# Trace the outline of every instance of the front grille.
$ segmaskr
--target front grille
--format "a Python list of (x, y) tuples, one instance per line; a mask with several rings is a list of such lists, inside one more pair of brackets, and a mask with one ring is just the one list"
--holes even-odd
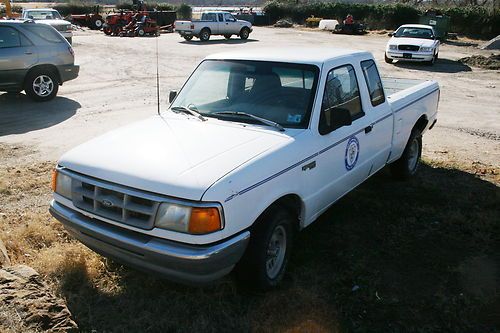
[(417, 51), (419, 50), (419, 46), (411, 45), (399, 45), (398, 48), (399, 50), (406, 51)]
[(152, 229), (159, 204), (159, 202), (141, 196), (139, 192), (134, 190), (138, 194), (133, 194), (129, 191), (113, 185), (100, 182), (96, 180), (78, 176), (79, 177), (72, 177), (72, 200), (74, 205), (78, 208), (93, 214), (104, 217), (111, 220), (144, 229)]
[(67, 25), (57, 25), (53, 27), (57, 28), (55, 29), (58, 31), (64, 32), (68, 30), (69, 28), (69, 26)]

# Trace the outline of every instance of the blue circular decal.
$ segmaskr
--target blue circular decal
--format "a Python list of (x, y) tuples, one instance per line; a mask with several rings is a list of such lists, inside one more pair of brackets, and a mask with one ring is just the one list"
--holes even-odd
[(348, 140), (346, 149), (345, 154), (345, 166), (348, 171), (353, 169), (355, 166), (358, 160), (360, 147), (358, 139), (354, 136), (355, 137), (352, 137)]

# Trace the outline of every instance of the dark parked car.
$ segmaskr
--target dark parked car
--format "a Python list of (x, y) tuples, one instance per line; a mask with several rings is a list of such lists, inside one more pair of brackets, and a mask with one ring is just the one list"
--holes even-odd
[(79, 71), (79, 66), (74, 64), (74, 52), (71, 46), (62, 35), (49, 25), (41, 24), (36, 24), (32, 21), (19, 21), (7, 20), (0, 22), (0, 91), (6, 91), (12, 93), (17, 93), (24, 90), (29, 97), (36, 101), (47, 101), (53, 99), (57, 94), (59, 86), (64, 82), (77, 78)]

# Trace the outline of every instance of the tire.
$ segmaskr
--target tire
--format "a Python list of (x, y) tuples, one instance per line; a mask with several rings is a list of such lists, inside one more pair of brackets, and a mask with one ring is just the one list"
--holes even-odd
[(108, 26), (108, 27), (103, 28), (103, 33), (104, 31), (105, 35), (109, 35), (108, 36), (112, 34), (113, 32), (112, 28)]
[[(26, 93), (29, 97), (35, 101), (39, 102), (43, 102), (51, 100), (56, 96), (58, 91), (59, 85), (56, 75), (52, 71), (46, 70), (36, 70), (30, 73), (29, 73), (25, 81), (24, 89)], [(43, 84), (43, 86), (39, 85)]]
[(274, 288), (280, 283), (283, 278), (290, 255), (293, 243), (294, 225), (294, 220), (290, 214), (283, 208), (277, 206), (269, 209), (258, 219), (252, 228), (250, 241), (246, 251), (242, 259), (237, 266), (236, 272), (238, 280), (244, 285), (263, 290)]
[(422, 150), (422, 135), (419, 129), (414, 129), (411, 134), (402, 156), (396, 161), (391, 164), (391, 171), (394, 178), (401, 180), (406, 180), (410, 178), (415, 175), (418, 169), (420, 162)]
[(140, 29), (137, 31), (137, 35), (140, 37), (144, 37), (146, 34), (144, 30), (145, 29)]
[(102, 27), (104, 23), (102, 19), (98, 18), (93, 18), (95, 19), (92, 19), (90, 28), (93, 30), (100, 30)]
[(426, 62), (427, 65), (429, 66), (433, 66), (435, 63), (437, 59), (437, 54), (433, 56), (432, 60)]
[(227, 34), (223, 36), (225, 37), (224, 38), (228, 40), (230, 39), (232, 35)]
[(391, 64), (393, 63), (393, 59), (392, 59), (386, 56), (388, 55), (386, 53), (384, 54), (385, 62)]
[(239, 34), (241, 39), (244, 40), (248, 39), (250, 32), (251, 31), (247, 28), (242, 28), (240, 32), (240, 34)]
[(199, 38), (202, 42), (205, 42), (209, 40), (210, 38), (210, 30), (205, 28), (201, 30)]
[(191, 41), (193, 37), (192, 35), (187, 35), (182, 37), (187, 41)]

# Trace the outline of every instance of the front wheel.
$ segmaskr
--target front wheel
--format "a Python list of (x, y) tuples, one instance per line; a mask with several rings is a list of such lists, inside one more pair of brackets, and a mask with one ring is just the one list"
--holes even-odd
[(239, 280), (247, 285), (251, 285), (260, 289), (268, 289), (276, 287), (282, 280), (286, 270), (293, 243), (294, 226), (293, 224), (294, 220), (288, 212), (280, 207), (273, 207), (264, 213), (258, 220), (252, 230), (250, 242), (243, 258), (238, 264), (237, 271)]
[(396, 161), (391, 164), (391, 171), (393, 175), (396, 179), (405, 180), (415, 175), (417, 171), (420, 164), (421, 155), (422, 151), (422, 134), (418, 129), (414, 129), (411, 134), (402, 156)]
[(243, 28), (240, 32), (240, 37), (243, 41), (244, 40), (248, 39), (250, 32), (251, 31), (247, 28)]
[(37, 70), (30, 73), (26, 79), (25, 85), (24, 89), (27, 95), (34, 100), (40, 102), (48, 101), (54, 98), (57, 94), (59, 86), (56, 76), (53, 72), (49, 71), (43, 71)]
[(389, 58), (385, 52), (384, 58), (385, 56), (385, 62), (391, 64), (393, 63), (393, 59)]

